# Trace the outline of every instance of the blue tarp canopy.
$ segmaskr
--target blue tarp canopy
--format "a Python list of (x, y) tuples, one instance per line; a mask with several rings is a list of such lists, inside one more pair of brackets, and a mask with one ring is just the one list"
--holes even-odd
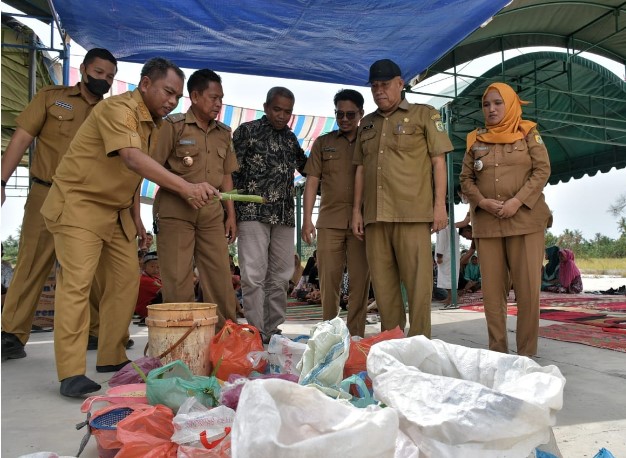
[(210, 68), (216, 71), (361, 86), (367, 84), (369, 65), (378, 59), (391, 58), (401, 66), (406, 83), (413, 79), (506, 5), (510, 0), (339, 1), (335, 0), (213, 1), (197, 0), (113, 0), (86, 2), (82, 0), (52, 0), (61, 24), (71, 38), (85, 48), (105, 47), (122, 61), (143, 63), (151, 57), (160, 56), (169, 58), (184, 68)]

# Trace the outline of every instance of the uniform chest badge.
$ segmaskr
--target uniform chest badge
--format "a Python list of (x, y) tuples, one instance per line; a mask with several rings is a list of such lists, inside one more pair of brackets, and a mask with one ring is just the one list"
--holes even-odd
[(193, 158), (189, 156), (185, 156), (182, 161), (185, 166), (190, 167), (193, 165)]
[(54, 106), (55, 105), (68, 110), (72, 110), (73, 108), (73, 106), (65, 101), (57, 100), (54, 102)]
[(479, 159), (474, 161), (474, 170), (479, 171), (481, 171), (482, 170), (484, 166), (482, 160)]

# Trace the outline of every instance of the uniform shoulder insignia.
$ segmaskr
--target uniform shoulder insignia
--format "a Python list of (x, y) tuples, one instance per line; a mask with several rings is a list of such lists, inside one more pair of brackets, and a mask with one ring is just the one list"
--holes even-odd
[(529, 136), (533, 136), (536, 143), (541, 144), (543, 144), (544, 143), (537, 129), (533, 129), (529, 134)]
[(430, 110), (434, 110), (439, 111), (434, 107), (432, 105), (420, 103), (410, 103), (411, 106), (420, 107), (426, 108)]
[(232, 128), (228, 125), (218, 120), (216, 120), (216, 124), (220, 127), (228, 131), (232, 131)]
[(170, 114), (164, 118), (171, 123), (175, 123), (180, 122), (184, 120), (186, 116), (185, 113), (176, 113), (172, 114)]
[(73, 86), (55, 85), (49, 85), (39, 89), (39, 92), (47, 92), (57, 90), (65, 90), (69, 88), (73, 88)]

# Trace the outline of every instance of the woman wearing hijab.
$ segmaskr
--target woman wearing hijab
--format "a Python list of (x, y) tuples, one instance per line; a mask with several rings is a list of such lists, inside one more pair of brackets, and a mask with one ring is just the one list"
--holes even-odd
[(581, 274), (574, 261), (574, 253), (569, 249), (562, 249), (558, 251), (559, 260), (558, 273), (558, 282), (551, 286), (549, 286), (544, 290), (557, 293), (577, 294), (582, 292), (583, 288)]
[(556, 246), (551, 246), (545, 249), (545, 259), (549, 262), (542, 268), (542, 284), (541, 289), (548, 292), (548, 288), (559, 283), (559, 272), (560, 254), (559, 256), (560, 249)]
[(516, 341), (518, 355), (532, 356), (537, 354), (541, 278), (545, 241), (545, 231), (552, 219), (542, 191), (550, 175), (550, 163), (548, 153), (536, 128), (536, 123), (522, 119), (522, 101), (511, 87), (503, 83), (492, 83), (484, 93), (481, 101), (486, 126), (469, 133), (460, 179), (463, 192), (469, 200), (474, 241), (481, 258), (482, 287), (490, 350), (508, 353), (506, 321), (507, 311), (507, 299), (511, 282), (514, 286), (518, 309)]

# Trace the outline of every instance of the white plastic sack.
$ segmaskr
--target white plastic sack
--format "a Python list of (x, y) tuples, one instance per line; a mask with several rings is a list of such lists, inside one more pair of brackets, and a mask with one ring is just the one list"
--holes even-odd
[(529, 358), (449, 344), (439, 340), (430, 340), (422, 335), (409, 338), (384, 341), (372, 347), (367, 360), (368, 373), (373, 381), (375, 397), (398, 411), (401, 430), (416, 443), (423, 457), (479, 458), (526, 457), (539, 445), (549, 440), (550, 427), (555, 424), (555, 413), (562, 408), (565, 379), (556, 366), (542, 367)]
[(17, 458), (73, 458), (70, 456), (61, 456), (53, 452), (49, 452), (45, 451), (46, 452), (37, 452), (30, 454), (22, 455)]
[[(171, 438), (172, 441), (180, 445), (186, 445), (201, 448), (205, 447), (201, 444), (200, 435), (202, 432), (206, 432), (206, 440), (210, 442), (224, 436), (226, 428), (232, 428), (235, 415), (235, 411), (225, 406), (220, 406), (210, 409), (207, 408), (194, 397), (190, 397), (182, 404), (173, 420), (174, 432)], [(230, 437), (225, 437), (218, 447), (219, 451), (227, 451), (230, 447)]]
[(252, 380), (244, 386), (236, 414), (232, 432), (232, 458), (346, 458), (350, 457), (367, 458), (393, 458), (398, 428), (397, 413), (392, 409), (371, 406), (363, 409), (356, 408), (347, 403), (331, 399), (316, 389), (277, 379)]
[(267, 352), (268, 352), (269, 373), (276, 374), (288, 374), (301, 375), (297, 367), (307, 346), (306, 342), (300, 342), (290, 339), (279, 334), (273, 334), (270, 340)]
[(301, 360), (296, 367), (300, 372), (299, 385), (312, 385), (332, 397), (343, 396), (339, 386), (343, 378), (344, 366), (349, 354), (349, 332), (345, 323), (341, 318), (337, 317), (331, 320), (321, 322), (314, 326)]

